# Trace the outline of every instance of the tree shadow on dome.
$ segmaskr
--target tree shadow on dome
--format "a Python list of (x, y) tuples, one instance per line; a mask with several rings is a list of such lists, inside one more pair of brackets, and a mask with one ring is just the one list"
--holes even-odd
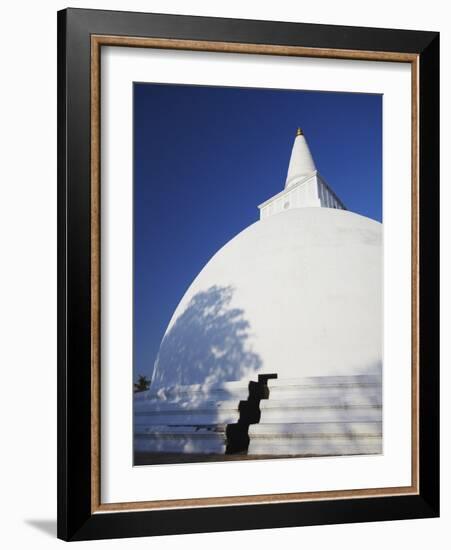
[(261, 358), (249, 347), (250, 323), (246, 320), (244, 310), (231, 306), (234, 289), (230, 286), (225, 287), (213, 286), (204, 291), (198, 292), (191, 300), (185, 310), (177, 319), (172, 327), (163, 339), (155, 366), (154, 377), (152, 384), (158, 387), (165, 386), (201, 384), (211, 385), (238, 380), (260, 369), (262, 364)]

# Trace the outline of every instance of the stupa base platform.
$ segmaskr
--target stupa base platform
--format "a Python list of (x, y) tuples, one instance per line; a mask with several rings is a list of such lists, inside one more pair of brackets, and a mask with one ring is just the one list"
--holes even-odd
[(134, 428), (135, 464), (148, 464), (293, 457), (360, 455), (378, 454), (382, 452), (382, 384), (380, 375), (364, 375), (278, 379), (273, 375), (260, 375), (258, 381), (241, 381), (212, 386), (181, 386), (161, 390), (157, 393), (145, 392), (135, 395)]

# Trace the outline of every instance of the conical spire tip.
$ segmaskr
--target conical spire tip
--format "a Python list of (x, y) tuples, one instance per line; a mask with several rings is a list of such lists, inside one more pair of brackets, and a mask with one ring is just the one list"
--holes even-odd
[(298, 126), (296, 133), (296, 137), (299, 136), (304, 135), (302, 129), (299, 127)]

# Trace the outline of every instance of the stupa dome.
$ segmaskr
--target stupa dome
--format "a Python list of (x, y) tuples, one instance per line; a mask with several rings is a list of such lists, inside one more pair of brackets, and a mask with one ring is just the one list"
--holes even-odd
[(211, 384), (240, 380), (255, 380), (259, 374), (277, 374), (279, 379), (380, 373), (382, 349), (382, 288), (382, 258), (381, 251), (382, 225), (376, 221), (342, 209), (306, 207), (286, 210), (254, 223), (236, 236), (218, 251), (204, 267), (184, 295), (175, 311), (164, 336), (155, 365), (152, 386), (154, 390), (178, 385)]

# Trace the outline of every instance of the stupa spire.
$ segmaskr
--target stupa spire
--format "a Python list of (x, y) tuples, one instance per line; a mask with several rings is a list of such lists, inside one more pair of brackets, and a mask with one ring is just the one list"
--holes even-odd
[(289, 164), (287, 176), (285, 184), (285, 189), (312, 175), (315, 171), (316, 167), (307, 142), (302, 129), (298, 127), (296, 133)]
[(287, 176), (284, 189), (258, 206), (260, 213), (260, 220), (289, 209), (309, 207), (318, 207), (340, 209), (346, 209), (342, 202), (318, 172), (302, 129), (298, 127), (292, 149)]

